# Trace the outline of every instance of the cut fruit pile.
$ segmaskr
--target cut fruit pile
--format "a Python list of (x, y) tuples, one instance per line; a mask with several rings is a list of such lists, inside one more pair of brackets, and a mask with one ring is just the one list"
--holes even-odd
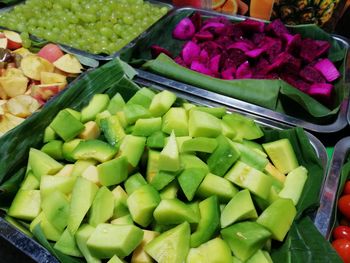
[(74, 77), (78, 74), (82, 72), (82, 66), (76, 57), (70, 54), (64, 54), (58, 46), (53, 44), (49, 44), (45, 46), (36, 54), (32, 53), (27, 49), (22, 46), (22, 39), (18, 33), (11, 31), (3, 31), (0, 35), (0, 107), (0, 136), (21, 123), (27, 117), (40, 108), (46, 101), (66, 87), (68, 76)]
[[(300, 34), (292, 34), (279, 19), (265, 25), (263, 22), (249, 19), (237, 23), (233, 23), (225, 17), (220, 16), (203, 19), (199, 13), (194, 13), (191, 17), (187, 17), (181, 20), (175, 27), (172, 34), (174, 39), (186, 40), (179, 55), (174, 58), (175, 62), (190, 69), (206, 75), (227, 80), (240, 79), (281, 79), (298, 89), (327, 105), (331, 105), (333, 98), (334, 82), (342, 76), (332, 61), (327, 58), (328, 52), (331, 46), (329, 42), (322, 40), (316, 40), (308, 38), (302, 38)], [(162, 52), (171, 56), (169, 52), (157, 46), (153, 46), (153, 54), (157, 55)]]
[(85, 258), (87, 262), (99, 262), (104, 258), (111, 262), (153, 262), (203, 262), (260, 262), (272, 262), (269, 253), (272, 240), (283, 241), (297, 213), (296, 207), (307, 178), (307, 170), (299, 164), (289, 139), (282, 139), (261, 144), (254, 141), (264, 135), (261, 129), (254, 121), (236, 113), (227, 113), (225, 108), (206, 108), (189, 103), (177, 104), (175, 95), (168, 91), (156, 93), (147, 88), (141, 88), (126, 103), (118, 92), (111, 100), (107, 94), (96, 94), (81, 112), (67, 108), (60, 111), (45, 130), (44, 145), (41, 150), (30, 148), (26, 175), (8, 211), (9, 216), (30, 224), (31, 231), (40, 226), (47, 239), (54, 242), (54, 248), (70, 256)]

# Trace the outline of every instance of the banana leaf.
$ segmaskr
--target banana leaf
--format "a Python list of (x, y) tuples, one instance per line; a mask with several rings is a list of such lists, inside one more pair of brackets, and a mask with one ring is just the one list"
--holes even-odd
[[(5, 154), (0, 156), (0, 174), (2, 182), (0, 189), (10, 185), (9, 189), (14, 189), (14, 182), (19, 185), (21, 177), (26, 165), (29, 147), (41, 148), (42, 144), (43, 133), (45, 128), (51, 121), (60, 109), (68, 107), (79, 110), (97, 93), (106, 93), (112, 96), (118, 92), (127, 100), (139, 89), (138, 85), (131, 81), (125, 71), (131, 76), (135, 73), (128, 67), (124, 66), (119, 60), (113, 60), (97, 70), (88, 72), (78, 80), (73, 82), (70, 87), (65, 93), (61, 94), (45, 106), (42, 111), (32, 116), (22, 124), (0, 139), (0, 151)], [(277, 260), (274, 262), (289, 262), (284, 260), (298, 257), (302, 254), (310, 255), (307, 259), (319, 258), (319, 251), (328, 251), (330, 256), (322, 258), (318, 262), (338, 262), (332, 253), (330, 245), (317, 231), (308, 217), (318, 204), (318, 198), (323, 178), (323, 169), (304, 131), (300, 128), (281, 130), (264, 128), (264, 136), (260, 142), (265, 142), (282, 138), (289, 138), (298, 157), (298, 161), (308, 169), (309, 173), (308, 180), (298, 205), (298, 216), (293, 225), (292, 230), (288, 235), (285, 242), (277, 244), (272, 251), (272, 256)], [(53, 249), (51, 243), (46, 240), (39, 226), (33, 232), (37, 240), (62, 262), (67, 263), (77, 262), (75, 258), (62, 255)], [(5, 202), (2, 206), (6, 206)]]
[[(347, 50), (339, 45), (330, 35), (321, 29), (314, 25), (302, 25), (289, 27), (292, 32), (299, 33), (304, 37), (311, 37), (315, 39), (326, 40), (331, 43), (331, 48), (329, 53), (329, 57), (337, 66), (343, 77), (335, 82), (335, 93), (334, 100), (331, 104), (326, 106), (322, 104), (315, 99), (293, 87), (282, 80), (259, 80), (257, 86), (253, 80), (223, 80), (209, 77), (191, 70), (187, 70), (183, 67), (178, 65), (163, 54), (159, 55), (156, 59), (152, 59), (150, 48), (153, 45), (158, 45), (163, 47), (171, 52), (175, 57), (179, 54), (185, 41), (173, 39), (172, 35), (172, 31), (176, 24), (182, 19), (191, 15), (195, 11), (191, 10), (183, 10), (174, 14), (159, 22), (149, 34), (145, 38), (141, 39), (132, 47), (121, 52), (120, 58), (125, 61), (136, 67), (141, 67), (147, 70), (163, 76), (190, 84), (205, 89), (242, 100), (247, 102), (296, 117), (305, 120), (317, 123), (324, 123), (329, 122), (334, 119), (339, 111), (341, 102), (348, 96), (349, 88), (345, 81), (346, 56)], [(232, 18), (232, 22), (240, 21), (240, 18)]]

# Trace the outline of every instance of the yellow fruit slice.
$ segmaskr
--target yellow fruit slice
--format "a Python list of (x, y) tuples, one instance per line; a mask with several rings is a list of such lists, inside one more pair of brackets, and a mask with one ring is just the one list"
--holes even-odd
[(232, 14), (236, 14), (238, 9), (238, 5), (236, 0), (227, 0), (223, 5), (216, 9), (215, 10), (222, 13)]

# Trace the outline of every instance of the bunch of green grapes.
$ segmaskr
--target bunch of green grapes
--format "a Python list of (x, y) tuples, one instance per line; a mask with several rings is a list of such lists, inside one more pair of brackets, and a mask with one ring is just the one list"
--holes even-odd
[(98, 0), (94, 1), (88, 0), (27, 0), (24, 4), (18, 5), (9, 12), (0, 14), (0, 25), (17, 31), (24, 32), (24, 37), (29, 33), (51, 41), (64, 44), (96, 54), (112, 54), (119, 50), (143, 32), (154, 23), (167, 13), (167, 8), (163, 7), (159, 7), (142, 0)]

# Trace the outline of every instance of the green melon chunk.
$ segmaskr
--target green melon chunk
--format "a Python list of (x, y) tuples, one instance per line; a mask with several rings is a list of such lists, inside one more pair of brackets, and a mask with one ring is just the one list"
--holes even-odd
[(99, 140), (89, 140), (85, 141), (81, 141), (75, 149), (74, 148), (73, 156), (75, 159), (80, 160), (94, 159), (100, 162), (105, 162), (113, 158), (115, 155), (117, 151), (116, 149), (107, 143)]
[(163, 117), (162, 131), (165, 133), (170, 134), (173, 130), (175, 134), (177, 136), (187, 136), (189, 132), (188, 129), (188, 119), (186, 111), (184, 108), (176, 107), (171, 107)]
[(137, 166), (141, 158), (144, 151), (146, 141), (146, 137), (141, 137), (130, 135), (126, 135), (123, 139), (120, 146), (120, 156), (126, 156), (130, 165), (133, 167)]
[(144, 227), (148, 226), (151, 222), (153, 218), (153, 212), (159, 203), (160, 199), (158, 192), (150, 185), (143, 185), (136, 190), (128, 197), (127, 202), (128, 207), (131, 215), (134, 221), (140, 225)]
[(128, 165), (127, 157), (123, 156), (121, 156), (117, 158), (103, 163), (98, 165), (97, 167), (100, 183), (105, 186), (115, 185), (120, 183), (124, 181), (127, 177), (128, 173), (127, 169)]
[(188, 201), (192, 201), (193, 198), (199, 186), (206, 175), (208, 173), (204, 170), (203, 170), (195, 168), (188, 168), (190, 169), (185, 169), (178, 177), (178, 181), (180, 186), (184, 193)]
[(75, 235), (76, 242), (79, 249), (83, 255), (85, 259), (88, 263), (101, 263), (101, 260), (91, 255), (91, 253), (87, 246), (87, 241), (91, 235), (95, 230), (95, 228), (87, 224), (83, 224), (78, 230)]
[(148, 137), (146, 143), (147, 147), (152, 148), (163, 148), (165, 144), (165, 134), (161, 131), (156, 131)]
[(68, 194), (72, 192), (76, 179), (75, 177), (59, 176), (52, 176), (46, 175), (48, 176), (42, 176), (40, 184), (40, 193), (42, 197), (45, 197), (56, 190), (57, 190), (65, 194)]
[(51, 141), (45, 144), (41, 149), (41, 151), (47, 154), (56, 160), (61, 160), (63, 159), (63, 155), (62, 150), (63, 142), (59, 140), (51, 140)]
[(217, 195), (218, 197), (221, 202), (228, 202), (237, 192), (238, 194), (238, 188), (234, 187), (232, 183), (226, 179), (209, 173), (205, 177), (198, 188), (196, 194), (197, 195), (204, 198), (209, 197), (212, 195)]
[(74, 177), (81, 176), (84, 171), (90, 166), (92, 165), (96, 165), (97, 163), (97, 161), (93, 159), (90, 159), (86, 160), (77, 160), (74, 164), (73, 170), (71, 176)]
[(231, 113), (224, 116), (222, 117), (223, 121), (236, 131), (236, 133), (235, 140), (240, 141), (244, 140), (242, 139), (253, 140), (262, 137), (264, 134), (260, 127), (255, 123), (253, 119), (248, 118), (238, 113)]
[(191, 110), (189, 114), (189, 135), (192, 137), (216, 137), (221, 134), (222, 130), (221, 121), (217, 118), (210, 114), (205, 112), (195, 110)]
[(58, 241), (60, 238), (63, 232), (54, 227), (47, 219), (44, 213), (42, 212), (31, 222), (30, 227), (30, 231), (33, 232), (34, 228), (39, 224), (45, 236), (48, 240), (54, 241)]
[(273, 263), (272, 259), (271, 258), (267, 252), (265, 254), (263, 250), (259, 250), (245, 262), (250, 263)]
[(151, 90), (148, 88), (144, 87), (139, 90), (128, 100), (127, 104), (138, 104), (146, 108), (149, 108), (150, 104), (151, 104), (152, 100), (156, 94)]
[(205, 112), (210, 114), (218, 118), (222, 118), (226, 113), (226, 108), (224, 107), (210, 107), (200, 106), (197, 106), (191, 110), (197, 110)]
[(209, 169), (206, 163), (204, 162), (199, 158), (195, 155), (191, 154), (186, 154), (182, 153), (184, 154), (180, 154), (180, 158), (181, 168), (184, 169), (196, 168), (199, 169), (206, 171), (208, 174), (209, 170)]
[(114, 205), (113, 218), (118, 218), (125, 215), (129, 214), (129, 211), (127, 207), (127, 201), (128, 195), (120, 185), (117, 186), (117, 187), (112, 190), (112, 192), (114, 196), (115, 202), (114, 200)]
[(139, 228), (133, 225), (121, 225), (103, 224), (99, 224), (91, 235), (87, 241), (87, 246), (93, 256), (103, 259), (112, 257), (116, 255), (121, 258), (128, 256), (141, 242), (143, 238), (143, 231)]
[(151, 103), (149, 107), (149, 110), (154, 117), (160, 117), (164, 115), (171, 107), (176, 100), (176, 95), (173, 93), (166, 90), (163, 90), (155, 95), (153, 98)]
[(138, 119), (135, 124), (132, 134), (136, 136), (149, 136), (153, 134), (158, 131), (161, 131), (162, 121), (161, 117), (157, 117), (153, 118), (143, 119)]
[(98, 190), (92, 203), (90, 210), (89, 217), (89, 221), (88, 219), (89, 224), (95, 227), (99, 224), (104, 223), (112, 217), (114, 208), (114, 196), (110, 190), (106, 187), (104, 186), (99, 189)]
[(299, 166), (297, 158), (293, 148), (289, 140), (287, 139), (281, 139), (279, 140), (263, 144), (262, 145), (272, 162), (277, 169), (284, 174), (288, 173)]
[(39, 215), (40, 211), (41, 202), (40, 191), (38, 190), (19, 190), (16, 195), (12, 202), (12, 203), (8, 211), (8, 215), (19, 219), (28, 220), (32, 220)]
[(183, 142), (180, 148), (180, 152), (193, 152), (191, 151), (198, 152), (196, 151), (201, 152), (211, 153), (214, 151), (218, 144), (217, 140), (213, 138), (201, 137), (196, 137), (198, 138), (194, 138), (187, 140)]
[(134, 124), (138, 119), (147, 118), (151, 117), (149, 110), (142, 106), (137, 104), (127, 104), (124, 108), (123, 110), (127, 124), (130, 125)]
[(105, 110), (101, 112), (96, 115), (95, 121), (97, 125), (101, 128), (101, 122), (102, 120), (111, 116), (113, 115), (109, 112), (110, 111)]
[(64, 109), (69, 112), (73, 117), (80, 121), (81, 119), (81, 113), (79, 111), (69, 108)]
[(302, 193), (305, 183), (307, 179), (307, 174), (308, 172), (306, 168), (302, 166), (299, 166), (287, 174), (285, 182), (284, 185), (282, 189), (278, 194), (279, 197), (292, 199), (292, 200), (295, 206), (298, 202)]
[(178, 199), (165, 199), (160, 201), (159, 205), (157, 207), (154, 211), (153, 216), (157, 223), (166, 225), (171, 224), (178, 224), (182, 223), (186, 221), (190, 223), (199, 223), (200, 215), (193, 210), (189, 205), (183, 202)]
[(67, 226), (67, 220), (69, 213), (69, 202), (66, 197), (62, 192), (56, 190), (45, 197), (42, 200), (41, 206), (44, 213), (47, 219), (54, 227), (60, 231), (63, 231), (66, 226)]
[(43, 142), (46, 143), (53, 140), (57, 139), (57, 135), (53, 129), (49, 126), (48, 125), (45, 129), (44, 134)]
[(130, 214), (128, 214), (123, 216), (122, 216), (118, 218), (114, 219), (110, 222), (111, 224), (120, 225), (130, 224), (134, 224), (133, 220)]
[(63, 165), (58, 162), (54, 159), (45, 153), (33, 148), (31, 148), (30, 147), (28, 164), (29, 164), (33, 173), (39, 181), (43, 175), (51, 175), (56, 173), (61, 169), (63, 168)]
[(73, 139), (73, 140), (63, 143), (62, 148), (62, 154), (64, 159), (70, 162), (74, 162), (76, 160), (73, 154), (76, 147), (84, 140), (80, 139)]
[(28, 172), (25, 178), (21, 184), (20, 189), (25, 190), (35, 190), (39, 189), (40, 183), (38, 179), (34, 175), (31, 171), (29, 172)]
[(240, 153), (233, 143), (224, 136), (220, 134), (217, 138), (218, 145), (214, 151), (209, 157), (207, 161), (208, 166), (210, 171), (211, 172), (216, 175), (220, 176), (224, 176), (225, 174), (228, 170), (240, 156)]
[(57, 134), (65, 141), (67, 141), (71, 140), (81, 133), (84, 129), (85, 128), (82, 122), (81, 122), (74, 117), (69, 111), (65, 110), (61, 110), (56, 116), (50, 124), (50, 126), (55, 132)]
[(170, 183), (175, 179), (178, 172), (160, 171), (153, 177), (153, 178), (150, 184), (158, 191), (162, 189)]
[(255, 222), (246, 221), (244, 222), (237, 223), (229, 227), (225, 228), (221, 230), (221, 235), (223, 238), (229, 245), (234, 255), (241, 260), (245, 261), (262, 248), (271, 235), (269, 231), (259, 224)]
[(107, 141), (110, 145), (114, 146), (118, 146), (123, 138), (126, 136), (124, 129), (121, 124), (118, 117), (114, 115), (103, 119), (100, 122), (100, 126)]
[(268, 163), (269, 162), (267, 158), (263, 156), (256, 151), (247, 146), (240, 143), (234, 143), (234, 144), (239, 151), (240, 153), (240, 161), (241, 161), (260, 171), (263, 171)]
[(237, 185), (241, 187), (249, 190), (256, 195), (263, 199), (267, 200), (269, 196), (273, 180), (271, 177), (252, 167), (238, 160), (235, 165), (229, 170), (225, 176), (225, 178)]
[(62, 234), (57, 242), (55, 243), (54, 248), (59, 251), (67, 255), (73, 256), (76, 257), (81, 257), (83, 256), (78, 247), (77, 246), (74, 236), (70, 233), (68, 229), (66, 229)]
[(124, 188), (128, 195), (132, 194), (134, 191), (143, 185), (146, 185), (147, 183), (143, 176), (139, 173), (138, 173), (131, 175), (124, 183)]
[(230, 126), (225, 122), (222, 120), (221, 119), (222, 133), (223, 135), (228, 138), (232, 140), (233, 139), (235, 138), (237, 134), (236, 135), (236, 130)]
[(134, 251), (131, 258), (131, 263), (150, 263), (154, 262), (152, 258), (146, 253), (144, 249), (146, 245), (147, 244), (159, 235), (159, 233), (154, 231), (144, 230), (143, 229), (144, 234), (143, 239), (141, 243)]
[(291, 199), (285, 199), (281, 198), (274, 202), (261, 213), (256, 222), (263, 226), (267, 229), (272, 233), (272, 238), (279, 241), (283, 241), (284, 237), (288, 232), (296, 215), (296, 209)]
[(162, 200), (165, 199), (172, 199), (177, 197), (177, 193), (179, 189), (177, 182), (174, 180), (160, 191), (160, 196)]
[(67, 226), (72, 235), (76, 232), (88, 211), (92, 203), (97, 192), (98, 188), (95, 184), (86, 179), (82, 177), (78, 177), (74, 186), (72, 193), (70, 206), (70, 210), (68, 218), (68, 224)]
[(106, 94), (95, 94), (92, 98), (87, 106), (82, 109), (81, 114), (81, 121), (84, 123), (93, 120), (95, 120), (97, 114), (107, 109), (110, 100), (108, 95)]
[(190, 227), (188, 222), (185, 222), (163, 233), (154, 239), (145, 246), (145, 251), (154, 259), (158, 262), (163, 263), (183, 263), (187, 256), (189, 250), (190, 242)]
[(174, 132), (172, 132), (167, 143), (161, 152), (159, 157), (158, 166), (160, 170), (171, 171), (178, 171), (180, 168), (180, 161), (178, 148), (175, 135)]
[(235, 195), (225, 207), (222, 212), (221, 215), (220, 221), (221, 223), (221, 227), (224, 228), (234, 223), (239, 220), (248, 219), (256, 219), (258, 216), (255, 208), (249, 191), (247, 190), (242, 190)]
[(108, 105), (107, 110), (108, 111), (112, 114), (116, 114), (118, 111), (122, 111), (125, 105), (125, 102), (123, 98), (120, 94), (121, 93), (116, 93), (110, 100)]
[(214, 234), (219, 227), (220, 221), (220, 216), (219, 205), (217, 196), (211, 196), (206, 199), (200, 202), (199, 204), (200, 216), (200, 220), (196, 229), (191, 236), (191, 247), (197, 247), (211, 239)]
[(148, 156), (146, 174), (146, 181), (150, 183), (159, 171), (159, 162), (160, 152), (153, 150), (149, 150), (148, 152)]
[(191, 248), (187, 257), (186, 262), (187, 263), (197, 263), (201, 262), (212, 263), (232, 263), (232, 257), (230, 248), (225, 241), (220, 238), (215, 238), (205, 243), (204, 243), (197, 248)]
[(115, 255), (106, 262), (108, 263), (125, 263), (117, 256)]

